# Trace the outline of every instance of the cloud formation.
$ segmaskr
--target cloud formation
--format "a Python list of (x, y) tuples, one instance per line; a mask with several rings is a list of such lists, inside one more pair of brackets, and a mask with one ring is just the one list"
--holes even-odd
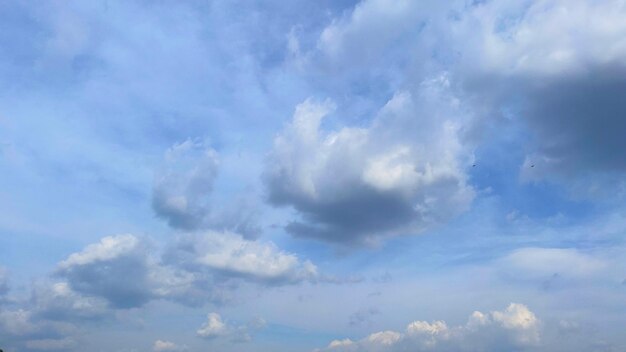
[[(305, 281), (316, 281), (319, 275), (316, 266), (309, 261), (301, 261), (296, 255), (282, 251), (270, 242), (248, 241), (239, 235), (231, 233), (206, 232), (202, 234), (182, 235), (169, 245), (162, 261), (147, 241), (130, 234), (104, 237), (100, 242), (88, 246), (59, 263), (56, 274), (68, 283), (57, 283), (45, 291), (36, 291), (36, 302), (44, 306), (48, 314), (60, 314), (64, 306), (70, 312), (87, 316), (94, 310), (102, 309), (102, 298), (113, 308), (120, 309), (139, 307), (154, 299), (166, 299), (193, 305), (208, 301), (219, 302), (227, 298), (232, 283), (253, 283), (261, 285), (282, 285), (295, 284)], [(76, 308), (81, 311), (69, 309)]]
[(207, 339), (225, 338), (233, 342), (249, 342), (252, 338), (250, 332), (261, 329), (266, 325), (263, 319), (257, 319), (245, 325), (241, 325), (235, 326), (224, 321), (218, 313), (213, 312), (208, 314), (207, 320), (196, 332), (197, 336)]
[(335, 131), (326, 132), (322, 127), (322, 120), (335, 109), (331, 102), (315, 102), (309, 99), (297, 106), (293, 119), (274, 141), (274, 147), (268, 159), (265, 176), (270, 202), (278, 206), (293, 206), (301, 216), (301, 220), (291, 222), (286, 229), (295, 236), (347, 244), (372, 244), (386, 237), (418, 233), (429, 226), (447, 221), (468, 208), (474, 196), (474, 192), (463, 170), (470, 156), (459, 138), (459, 120), (464, 116), (457, 100), (448, 92), (448, 81), (446, 75), (422, 82), (417, 93), (399, 92), (390, 99), (368, 127), (345, 127)]
[(219, 154), (205, 142), (193, 141), (189, 139), (183, 142), (175, 144), (166, 151), (162, 165), (156, 173), (152, 193), (152, 207), (157, 216), (167, 221), (170, 226), (178, 230), (191, 231), (203, 229), (211, 229), (221, 231), (234, 231), (250, 239), (258, 237), (261, 231), (260, 227), (257, 223), (258, 212), (253, 202), (244, 197), (239, 197), (234, 200), (222, 201), (218, 207), (214, 205), (215, 201), (213, 191), (219, 169)]
[(473, 312), (466, 324), (450, 328), (444, 321), (434, 321), (430, 323), (425, 321), (414, 321), (407, 326), (404, 332), (399, 332), (388, 330), (374, 333), (361, 340), (353, 341), (349, 339), (334, 340), (326, 348), (315, 351), (349, 351), (360, 352), (375, 351), (379, 352), (406, 351), (506, 351), (523, 349), (536, 346), (540, 343), (540, 332), (541, 324), (533, 312), (521, 304), (512, 303), (504, 311), (496, 311), (486, 314), (477, 311)]

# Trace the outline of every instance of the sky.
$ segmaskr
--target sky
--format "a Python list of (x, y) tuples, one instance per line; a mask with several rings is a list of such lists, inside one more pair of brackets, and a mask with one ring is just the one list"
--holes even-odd
[(170, 352), (218, 352), (617, 351), (626, 349), (626, 0), (363, 0), (17, 1), (0, 1), (0, 348), (7, 352), (63, 351)]

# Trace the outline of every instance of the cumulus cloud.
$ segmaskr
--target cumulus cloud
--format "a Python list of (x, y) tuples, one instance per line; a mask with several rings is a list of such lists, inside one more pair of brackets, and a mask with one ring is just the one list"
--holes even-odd
[(261, 319), (254, 320), (247, 324), (236, 326), (223, 321), (222, 317), (217, 313), (208, 313), (207, 320), (196, 332), (198, 336), (207, 339), (226, 338), (234, 342), (249, 342), (252, 338), (250, 332), (261, 329), (265, 326), (265, 322)]
[(302, 261), (296, 255), (282, 251), (271, 242), (249, 241), (236, 234), (228, 233), (205, 232), (207, 233), (181, 236), (170, 249), (166, 255), (168, 261), (187, 270), (197, 272), (210, 272), (225, 278), (241, 278), (255, 282), (267, 284), (280, 284), (297, 283), (303, 281), (314, 281), (318, 276), (317, 267), (309, 261)]
[(56, 273), (67, 280), (71, 288), (78, 292), (104, 298), (115, 308), (129, 308), (143, 305), (153, 297), (152, 289), (155, 283), (151, 279), (147, 245), (137, 237), (128, 234), (104, 237), (99, 243), (88, 245), (83, 251), (72, 254), (65, 260), (59, 263)]
[(40, 318), (55, 320), (62, 320), (85, 319), (89, 320), (102, 318), (110, 314), (108, 305), (105, 299), (98, 297), (82, 295), (73, 290), (67, 282), (56, 282), (51, 284), (37, 284), (33, 287), (31, 300), (32, 306), (32, 311)]
[(454, 327), (450, 327), (443, 321), (428, 322), (424, 321), (415, 321), (409, 324), (403, 332), (388, 330), (374, 333), (358, 341), (348, 339), (332, 341), (327, 347), (315, 351), (376, 351), (380, 352), (389, 351), (471, 351), (518, 350), (537, 346), (540, 342), (540, 332), (541, 324), (537, 317), (525, 305), (513, 303), (502, 311), (496, 311), (486, 314), (476, 311), (471, 315), (466, 324)]
[(458, 101), (447, 89), (449, 83), (446, 75), (422, 82), (416, 94), (406, 91), (395, 94), (378, 113), (368, 127), (347, 127), (327, 132), (322, 127), (322, 120), (335, 109), (331, 102), (315, 102), (310, 99), (297, 106), (292, 122), (275, 138), (273, 149), (268, 159), (265, 176), (271, 204), (282, 206), (293, 206), (303, 218), (289, 224), (286, 229), (295, 236), (344, 243), (372, 243), (384, 237), (417, 233), (431, 225), (447, 221), (468, 208), (475, 194), (463, 170), (471, 154), (459, 138), (460, 120), (465, 117)]
[(239, 283), (253, 283), (261, 285), (279, 285), (296, 284), (303, 281), (316, 281), (319, 276), (316, 266), (309, 261), (300, 259), (294, 254), (283, 251), (270, 242), (248, 241), (238, 234), (210, 232), (200, 234), (180, 235), (162, 255), (143, 239), (130, 234), (105, 237), (97, 243), (89, 245), (79, 252), (72, 254), (58, 265), (56, 275), (67, 281), (34, 290), (34, 300), (41, 308), (41, 314), (52, 316), (66, 314), (87, 318), (98, 315), (107, 307), (122, 309), (139, 307), (154, 299), (165, 299), (195, 306), (204, 302), (222, 302), (229, 299), (230, 292)]
[[(459, 99), (470, 104), (476, 115), (484, 117), (464, 127), (478, 136), (489, 126), (498, 126), (498, 133), (521, 133), (520, 126), (532, 136), (517, 141), (527, 156), (520, 166), (521, 178), (526, 181), (548, 180), (563, 183), (579, 198), (607, 191), (624, 196), (626, 191), (623, 175), (626, 170), (626, 157), (620, 151), (626, 149), (626, 142), (621, 132), (626, 129), (626, 104), (621, 94), (626, 88), (626, 26), (622, 20), (626, 13), (626, 7), (622, 0), (612, 0), (600, 2), (587, 0), (529, 1), (422, 2), (406, 1), (364, 0), (344, 16), (337, 18), (322, 31), (313, 54), (325, 58), (324, 64), (343, 69), (364, 63), (359, 76), (366, 76), (372, 71), (383, 78), (383, 83), (410, 87), (438, 70), (449, 71), (453, 86), (458, 88)], [(501, 129), (501, 124), (514, 126), (515, 131)]]
[(187, 140), (171, 147), (165, 152), (163, 164), (156, 175), (152, 193), (152, 208), (159, 217), (165, 219), (171, 227), (188, 231), (202, 229), (227, 230), (234, 231), (243, 235), (247, 238), (256, 238), (261, 231), (257, 221), (258, 212), (255, 205), (251, 200), (244, 197), (237, 197), (234, 201), (222, 204), (218, 207), (212, 207), (212, 199), (213, 187), (218, 174), (219, 164), (219, 157), (216, 151), (203, 142)]
[(626, 7), (622, 1), (614, 0), (600, 2), (579, 0), (573, 1), (521, 1), (486, 1), (464, 13), (461, 20), (453, 24), (462, 55), (457, 69), (458, 76), (473, 95), (481, 96), (482, 101), (496, 104), (495, 109), (507, 109), (524, 122), (534, 136), (526, 146), (528, 151), (522, 174), (525, 180), (564, 179), (579, 192), (589, 191), (608, 183), (614, 191), (615, 186), (625, 188), (621, 178), (626, 169), (626, 157), (620, 151), (626, 149), (626, 143), (620, 132), (626, 130), (626, 104), (622, 98), (626, 85), (626, 25), (622, 19), (626, 14)]

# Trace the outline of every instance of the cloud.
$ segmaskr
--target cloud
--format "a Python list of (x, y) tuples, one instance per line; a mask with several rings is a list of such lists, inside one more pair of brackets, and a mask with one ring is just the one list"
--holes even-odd
[(316, 351), (461, 351), (477, 351), (516, 350), (535, 347), (540, 343), (540, 332), (541, 324), (535, 315), (525, 305), (512, 303), (504, 311), (496, 311), (486, 314), (476, 311), (471, 316), (466, 324), (450, 328), (444, 321), (435, 321), (430, 323), (425, 321), (414, 321), (407, 326), (404, 332), (398, 332), (389, 330), (374, 333), (361, 340), (355, 341), (348, 339), (332, 341), (327, 347)]
[(367, 127), (346, 127), (328, 133), (322, 129), (322, 120), (335, 109), (331, 102), (315, 102), (309, 99), (297, 106), (292, 122), (275, 138), (273, 149), (268, 159), (264, 176), (271, 203), (278, 206), (293, 206), (303, 219), (289, 223), (287, 230), (295, 236), (348, 244), (372, 244), (385, 237), (417, 233), (432, 225), (448, 221), (468, 208), (475, 195), (463, 170), (471, 155), (459, 138), (459, 120), (464, 117), (456, 99), (447, 91), (448, 81), (446, 75), (422, 82), (417, 93), (399, 92), (390, 99)]
[(223, 321), (221, 316), (217, 313), (208, 313), (207, 320), (196, 332), (197, 336), (207, 339), (226, 338), (233, 342), (247, 342), (252, 339), (250, 333), (253, 331), (261, 329), (266, 325), (263, 319), (256, 319), (245, 325), (241, 325), (237, 326), (229, 324)]
[(9, 291), (9, 276), (8, 271), (5, 267), (0, 267), (0, 304), (4, 301), (5, 297)]
[(105, 299), (98, 297), (81, 295), (73, 290), (67, 282), (57, 282), (50, 284), (37, 284), (32, 288), (31, 303), (31, 308), (37, 317), (54, 320), (87, 320), (100, 319), (110, 315), (109, 307)]
[(454, 41), (462, 54), (455, 71), (471, 96), (479, 96), (482, 103), (492, 104), (492, 110), (510, 110), (511, 118), (523, 121), (533, 137), (526, 143), (527, 157), (522, 169), (522, 177), (526, 180), (546, 180), (564, 181), (579, 194), (584, 196), (602, 187), (624, 194), (623, 174), (626, 170), (626, 158), (620, 151), (626, 148), (626, 144), (619, 131), (626, 129), (626, 105), (621, 94), (626, 88), (626, 26), (622, 19), (626, 14), (623, 2), (610, 0), (601, 3), (581, 0), (571, 1), (523, 1), (490, 1), (470, 8), (454, 26)]
[(245, 197), (237, 197), (229, 202), (222, 202), (219, 207), (213, 207), (213, 190), (219, 169), (219, 160), (218, 153), (204, 142), (193, 141), (189, 139), (181, 143), (177, 143), (167, 150), (165, 154), (163, 164), (156, 174), (152, 192), (152, 208), (159, 217), (165, 219), (171, 227), (181, 230), (190, 231), (202, 229), (225, 230), (234, 231), (243, 235), (247, 238), (257, 238), (261, 230), (257, 223), (258, 211), (253, 201)]
[(153, 351), (156, 352), (177, 352), (186, 351), (188, 348), (185, 346), (180, 346), (170, 341), (156, 340), (154, 343), (153, 347)]
[(59, 263), (57, 270), (58, 275), (68, 280), (69, 286), (74, 290), (81, 293), (105, 298), (114, 308), (128, 308), (140, 306), (148, 302), (153, 296), (152, 289), (154, 285), (150, 276), (151, 266), (149, 262), (146, 244), (142, 243), (139, 238), (129, 234), (105, 237), (99, 243), (88, 245), (83, 251), (72, 254), (65, 260)]
[(455, 87), (458, 98), (480, 118), (469, 122), (462, 128), (474, 138), (479, 136), (481, 146), (497, 142), (497, 138), (481, 139), (491, 127), (498, 136), (529, 134), (514, 141), (526, 156), (518, 171), (523, 180), (533, 182), (546, 180), (566, 185), (574, 197), (583, 197), (613, 194), (626, 195), (626, 186), (623, 175), (626, 170), (626, 157), (620, 151), (626, 148), (626, 142), (620, 132), (626, 129), (626, 104), (621, 94), (626, 88), (626, 26), (622, 19), (626, 14), (626, 8), (621, 0), (597, 2), (584, 0), (532, 1), (421, 2), (407, 1), (364, 0), (344, 15), (336, 18), (321, 32), (316, 46), (308, 55), (319, 60), (308, 60), (311, 66), (328, 66), (340, 72), (357, 70), (350, 78), (353, 86), (383, 85), (392, 89), (407, 89), (439, 71), (449, 72), (451, 84)]
[(292, 284), (304, 281), (315, 281), (319, 275), (315, 265), (309, 261), (302, 261), (294, 254), (288, 253), (278, 249), (272, 242), (248, 241), (238, 234), (210, 232), (202, 234), (184, 235), (179, 237), (166, 254), (167, 261), (192, 272), (206, 272), (213, 273), (225, 279), (232, 278), (239, 278), (258, 283), (275, 285)]
[(130, 234), (104, 237), (97, 243), (88, 245), (82, 251), (72, 254), (58, 264), (56, 275), (68, 281), (55, 284), (48, 288), (35, 290), (35, 302), (41, 306), (41, 313), (48, 315), (71, 314), (86, 318), (104, 310), (102, 298), (110, 308), (121, 309), (140, 307), (152, 300), (165, 299), (196, 306), (207, 302), (224, 302), (238, 283), (252, 283), (264, 286), (274, 286), (296, 284), (305, 281), (315, 282), (319, 276), (316, 266), (309, 261), (299, 259), (296, 255), (282, 251), (271, 242), (249, 241), (237, 234), (210, 232), (182, 235), (168, 245), (165, 253), (159, 254), (145, 240)]
[(216, 152), (202, 143), (188, 140), (173, 146), (165, 152), (164, 165), (156, 178), (153, 190), (152, 206), (157, 215), (167, 220), (169, 225), (175, 228), (190, 230), (200, 227), (209, 211), (209, 197), (213, 189), (213, 185), (217, 175), (219, 162)]

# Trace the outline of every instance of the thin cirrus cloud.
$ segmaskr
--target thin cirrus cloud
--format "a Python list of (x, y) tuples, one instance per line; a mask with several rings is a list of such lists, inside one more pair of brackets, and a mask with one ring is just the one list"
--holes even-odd
[(288, 223), (286, 230), (295, 236), (351, 245), (374, 244), (387, 237), (418, 233), (428, 227), (448, 221), (469, 208), (475, 193), (464, 170), (471, 157), (459, 136), (460, 121), (466, 118), (458, 101), (450, 91), (447, 76), (443, 75), (423, 82), (415, 92), (398, 92), (380, 110), (368, 127), (345, 127), (335, 131), (323, 129), (323, 120), (334, 110), (333, 103), (308, 100), (297, 106), (292, 120), (274, 140), (274, 147), (267, 160), (264, 177), (271, 205), (293, 207), (302, 218)]

